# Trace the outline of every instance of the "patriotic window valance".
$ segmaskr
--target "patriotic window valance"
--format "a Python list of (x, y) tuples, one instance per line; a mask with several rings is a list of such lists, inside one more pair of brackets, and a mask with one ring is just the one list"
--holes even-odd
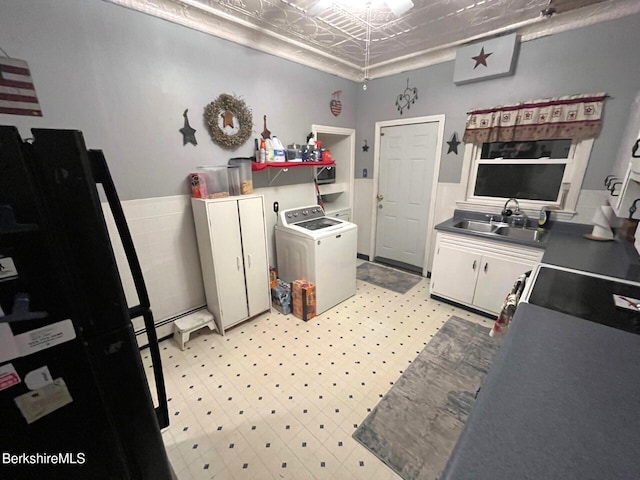
[(468, 112), (467, 122), (463, 140), (468, 143), (502, 142), (556, 139), (571, 139), (580, 140), (597, 137), (601, 129), (603, 104), (606, 93), (597, 93), (566, 96), (525, 102), (514, 105), (502, 106)]

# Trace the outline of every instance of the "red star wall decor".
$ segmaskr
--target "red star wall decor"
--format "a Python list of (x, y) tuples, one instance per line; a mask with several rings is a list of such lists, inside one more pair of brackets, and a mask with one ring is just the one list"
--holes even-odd
[(487, 65), (486, 61), (489, 56), (493, 54), (493, 52), (487, 53), (485, 55), (484, 47), (482, 47), (480, 54), (471, 58), (476, 61), (476, 63), (474, 67), (474, 70), (480, 65), (487, 67)]
[(513, 74), (516, 62), (516, 47), (518, 40), (518, 34), (510, 34), (503, 36), (483, 40), (473, 44), (464, 46), (457, 49), (454, 70), (454, 83), (458, 85), (481, 80), (485, 80)]

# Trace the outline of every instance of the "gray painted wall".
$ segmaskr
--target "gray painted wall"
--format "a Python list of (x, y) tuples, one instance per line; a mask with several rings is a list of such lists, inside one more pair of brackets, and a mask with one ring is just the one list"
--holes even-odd
[[(305, 141), (312, 124), (355, 128), (355, 100), (357, 87), (355, 83), (199, 32), (98, 0), (1, 0), (0, 5), (0, 45), (10, 56), (28, 61), (44, 115), (42, 119), (0, 114), (0, 124), (17, 126), (24, 137), (30, 136), (30, 127), (82, 129), (88, 147), (103, 149), (122, 200), (188, 194), (186, 175), (198, 165), (226, 164), (230, 157), (253, 155), (253, 140), (229, 153), (212, 142), (204, 126), (202, 114), (205, 106), (223, 92), (241, 96), (253, 112), (255, 137), (263, 130), (263, 114), (268, 115), (268, 128), (286, 143)], [(187, 108), (199, 145), (182, 145), (183, 111)], [(329, 111), (330, 94), (342, 89), (343, 110), (338, 118)], [(311, 175), (296, 175), (302, 181), (310, 181)]]
[[(357, 145), (362, 145), (365, 138), (373, 146), (376, 121), (445, 113), (445, 141), (449, 140), (454, 130), (461, 137), (464, 131), (467, 110), (519, 102), (525, 100), (579, 93), (607, 92), (612, 97), (605, 102), (603, 130), (595, 142), (582, 189), (603, 189), (602, 183), (614, 162), (623, 128), (629, 116), (629, 107), (640, 87), (640, 50), (638, 46), (638, 30), (640, 14), (522, 43), (514, 76), (457, 86), (453, 84), (454, 61), (448, 62), (405, 73), (370, 81), (366, 91), (359, 90), (357, 101)], [(448, 146), (445, 142), (439, 181), (459, 183), (464, 149), (460, 146), (458, 155), (446, 154)], [(419, 101), (401, 116), (395, 108), (395, 97), (405, 89), (407, 78), (419, 91)], [(356, 153), (356, 177), (362, 177), (362, 168), (368, 168), (370, 178), (373, 165), (373, 148), (366, 154), (359, 147)]]
[[(363, 167), (373, 171), (373, 147), (365, 154), (360, 147), (365, 139), (373, 146), (375, 121), (401, 118), (395, 107), (395, 96), (406, 88), (406, 80), (419, 89), (419, 101), (402, 117), (446, 114), (445, 141), (456, 131), (462, 137), (467, 110), (537, 98), (587, 92), (605, 91), (613, 97), (606, 101), (603, 131), (595, 143), (583, 189), (600, 189), (615, 157), (619, 137), (629, 113), (629, 106), (640, 85), (640, 51), (637, 47), (638, 15), (522, 43), (514, 76), (457, 86), (453, 84), (453, 61), (369, 82), (366, 93), (358, 84), (174, 24), (96, 0), (3, 0), (0, 4), (0, 46), (14, 57), (28, 60), (45, 117), (39, 118), (0, 115), (0, 124), (17, 125), (25, 137), (32, 127), (71, 128), (83, 130), (88, 146), (104, 150), (123, 200), (188, 193), (185, 175), (199, 164), (225, 164), (230, 157), (251, 155), (254, 144), (250, 141), (233, 153), (212, 144), (202, 120), (203, 107), (223, 92), (241, 96), (253, 111), (255, 136), (263, 130), (262, 115), (268, 114), (268, 128), (287, 143), (303, 141), (312, 123), (357, 128), (356, 176), (361, 178)], [(445, 142), (439, 181), (459, 183), (463, 148), (457, 154), (446, 154)], [(188, 107), (192, 126), (197, 129), (198, 146), (182, 145), (182, 111)], [(334, 90), (342, 90), (343, 113), (337, 118), (330, 113), (328, 105)]]

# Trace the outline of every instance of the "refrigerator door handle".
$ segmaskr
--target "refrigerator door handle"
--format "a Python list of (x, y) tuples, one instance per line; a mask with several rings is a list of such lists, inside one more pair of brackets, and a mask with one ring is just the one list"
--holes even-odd
[(150, 308), (150, 302), (143, 275), (136, 251), (116, 189), (112, 179), (102, 150), (89, 150), (88, 153), (95, 182), (102, 185), (114, 219), (126, 256), (140, 304), (129, 308), (129, 315), (131, 319), (139, 317), (143, 317), (149, 344), (149, 348), (152, 361), (158, 401), (158, 405), (155, 409), (160, 428), (166, 428), (169, 424), (167, 397), (156, 330), (152, 312)]

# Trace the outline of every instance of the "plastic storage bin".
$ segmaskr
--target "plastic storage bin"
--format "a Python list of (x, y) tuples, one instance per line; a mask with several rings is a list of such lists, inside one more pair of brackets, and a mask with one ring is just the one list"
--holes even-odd
[(252, 173), (251, 164), (253, 160), (250, 158), (233, 158), (229, 160), (229, 166), (235, 166), (239, 167), (239, 180), (240, 184), (239, 189), (239, 194), (245, 195), (253, 193), (253, 188)]
[(227, 197), (230, 195), (229, 186), (228, 166), (200, 166), (197, 170), (204, 175), (207, 188), (207, 194), (205, 198), (211, 199)]
[(227, 169), (229, 184), (229, 191), (230, 195), (235, 196), (240, 195), (240, 167), (236, 165), (228, 165)]

